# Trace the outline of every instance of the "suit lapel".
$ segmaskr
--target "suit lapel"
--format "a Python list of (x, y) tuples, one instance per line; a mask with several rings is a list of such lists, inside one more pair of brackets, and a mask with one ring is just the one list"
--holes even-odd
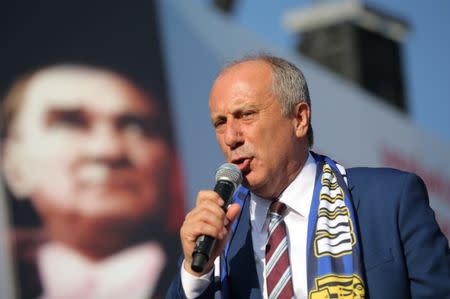
[(347, 169), (348, 188), (354, 207), (355, 211), (357, 212), (359, 208), (360, 200), (359, 196), (358, 191), (351, 178), (350, 172), (352, 171), (348, 170)]
[(250, 193), (248, 193), (245, 200), (237, 227), (234, 234), (231, 239), (227, 257), (227, 264), (229, 271), (229, 298), (261, 298), (261, 293), (258, 278), (256, 271), (256, 265), (254, 259), (254, 254), (252, 241), (250, 220), (249, 213), (249, 209)]

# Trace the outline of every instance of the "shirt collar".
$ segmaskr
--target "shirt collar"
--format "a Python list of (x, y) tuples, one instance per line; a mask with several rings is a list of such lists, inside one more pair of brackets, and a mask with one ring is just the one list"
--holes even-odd
[[(310, 152), (304, 166), (296, 177), (286, 188), (281, 195), (279, 200), (288, 206), (287, 213), (293, 212), (299, 214), (304, 217), (308, 217), (311, 202), (314, 188), (316, 171), (317, 166), (315, 161)], [(260, 197), (252, 193), (251, 192), (250, 213), (250, 220), (252, 224), (258, 231), (262, 231), (267, 218), (267, 214), (271, 201)]]
[[(81, 289), (85, 288), (86, 283), (90, 280), (95, 280), (97, 284), (97, 288), (102, 288), (109, 285), (114, 285), (116, 289), (123, 289), (137, 284), (136, 280), (142, 278), (142, 284), (145, 289), (150, 285), (152, 289), (156, 283), (160, 273), (166, 262), (166, 256), (160, 245), (155, 242), (149, 242), (128, 248), (114, 255), (97, 262), (90, 261), (73, 250), (60, 243), (55, 242), (51, 242), (42, 246), (38, 253), (38, 264), (45, 293), (52, 295), (56, 298), (69, 298), (68, 294), (76, 294)], [(70, 273), (70, 278), (66, 275), (61, 275), (61, 265), (64, 265), (64, 269), (65, 273)]]

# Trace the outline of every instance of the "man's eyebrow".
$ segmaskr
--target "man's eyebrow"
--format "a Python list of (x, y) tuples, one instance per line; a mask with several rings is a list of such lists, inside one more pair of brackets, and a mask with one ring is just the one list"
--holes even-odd
[(245, 104), (236, 105), (231, 111), (232, 114), (240, 113), (244, 111), (253, 110), (257, 110), (261, 109), (261, 105), (260, 104), (252, 103), (243, 103)]
[(211, 123), (213, 124), (217, 121), (219, 120), (223, 120), (226, 119), (226, 116), (221, 114), (214, 114), (216, 115), (212, 115), (210, 121), (211, 119)]
[[(252, 103), (250, 104), (245, 104), (237, 105), (234, 107), (232, 107), (228, 113), (233, 115), (236, 114), (242, 113), (243, 111), (252, 110), (257, 110), (261, 109), (260, 105), (259, 105)], [(226, 114), (218, 113), (216, 113), (212, 115), (211, 118), (213, 120), (221, 118), (226, 118)]]

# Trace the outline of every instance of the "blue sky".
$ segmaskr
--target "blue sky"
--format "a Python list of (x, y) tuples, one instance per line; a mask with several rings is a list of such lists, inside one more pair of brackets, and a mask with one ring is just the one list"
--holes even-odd
[[(425, 131), (450, 144), (450, 6), (450, 0), (434, 0), (430, 1), (418, 0), (367, 0), (363, 2), (384, 10), (389, 13), (400, 17), (408, 22), (411, 30), (404, 43), (403, 51), (404, 57), (403, 64), (404, 68), (406, 91), (409, 100), (410, 116), (414, 123)], [(236, 2), (233, 18), (244, 27), (266, 40), (270, 41), (279, 46), (293, 49), (296, 41), (293, 35), (282, 26), (282, 16), (291, 9), (313, 5), (315, 1), (309, 0), (287, 0), (277, 1), (241, 0)], [(211, 1), (202, 0), (205, 5), (211, 5)]]

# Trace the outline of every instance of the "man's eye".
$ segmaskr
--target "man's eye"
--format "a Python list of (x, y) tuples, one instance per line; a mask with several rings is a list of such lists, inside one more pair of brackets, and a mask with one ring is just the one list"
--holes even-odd
[(218, 120), (213, 123), (214, 128), (218, 129), (219, 128), (225, 124), (225, 121), (223, 120)]
[(253, 111), (246, 111), (242, 113), (241, 117), (245, 119), (248, 118), (252, 118), (250, 117), (254, 116), (255, 112)]

